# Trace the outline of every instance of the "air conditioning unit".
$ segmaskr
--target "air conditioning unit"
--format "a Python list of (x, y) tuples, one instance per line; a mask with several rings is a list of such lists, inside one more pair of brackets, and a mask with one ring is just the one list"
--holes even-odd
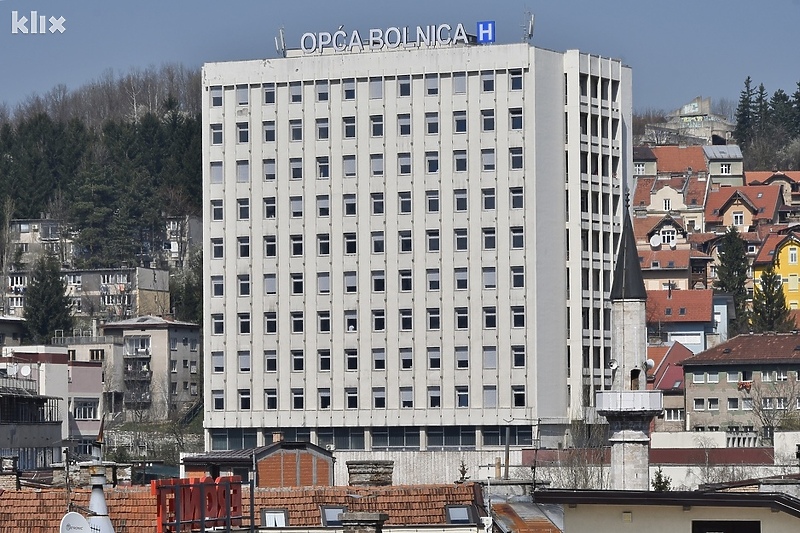
[(335, 451), (336, 448), (334, 444), (326, 444), (325, 447), (326, 450), (331, 451)]

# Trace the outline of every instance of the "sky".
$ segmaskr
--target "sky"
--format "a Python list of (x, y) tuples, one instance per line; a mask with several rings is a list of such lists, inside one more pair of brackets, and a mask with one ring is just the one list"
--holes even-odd
[[(762, 82), (770, 95), (779, 88), (792, 95), (800, 78), (800, 0), (692, 0), (651, 1), (645, 0), (406, 0), (391, 2), (384, 0), (290, 0), (0, 0), (0, 101), (13, 107), (35, 93), (44, 93), (61, 83), (71, 90), (99, 78), (110, 69), (118, 74), (168, 63), (181, 63), (194, 69), (206, 62), (277, 57), (274, 41), (280, 27), (284, 28), (287, 47), (298, 49), (303, 32), (336, 31), (339, 26), (365, 34), (369, 29), (460, 22), (472, 34), (477, 21), (495, 20), (498, 43), (523, 41), (528, 12), (536, 16), (532, 45), (558, 51), (571, 49), (621, 60), (633, 70), (633, 110), (674, 110), (698, 96), (736, 101), (748, 75), (756, 86)], [(28, 34), (21, 33), (21, 17), (31, 18), (30, 11), (56, 19), (63, 17), (63, 32)]]

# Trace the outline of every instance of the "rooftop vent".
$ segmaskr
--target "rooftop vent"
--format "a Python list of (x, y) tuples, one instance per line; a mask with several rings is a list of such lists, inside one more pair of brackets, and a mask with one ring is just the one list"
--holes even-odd
[(729, 348), (724, 348), (722, 352), (726, 354), (729, 353), (731, 353), (731, 349)]

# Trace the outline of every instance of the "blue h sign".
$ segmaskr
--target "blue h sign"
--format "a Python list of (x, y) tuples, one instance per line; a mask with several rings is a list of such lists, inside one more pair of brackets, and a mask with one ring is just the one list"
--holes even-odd
[(481, 44), (495, 43), (495, 21), (481, 21), (477, 23), (477, 42)]

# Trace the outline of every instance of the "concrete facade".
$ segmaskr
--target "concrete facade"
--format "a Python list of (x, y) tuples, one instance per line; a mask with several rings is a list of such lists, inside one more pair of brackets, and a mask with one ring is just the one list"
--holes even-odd
[(291, 50), (280, 59), (208, 64), (204, 66), (204, 206), (205, 350), (212, 364), (205, 364), (207, 449), (265, 444), (274, 430), (339, 449), (479, 449), (501, 443), (500, 428), (511, 421), (513, 445), (530, 445), (537, 430), (546, 445), (564, 444), (563, 427), (593, 402), (611, 356), (611, 317), (608, 303), (614, 247), (620, 230), (619, 203), (630, 167), (631, 71), (616, 61), (571, 51), (560, 53), (519, 44), (307, 55)]

